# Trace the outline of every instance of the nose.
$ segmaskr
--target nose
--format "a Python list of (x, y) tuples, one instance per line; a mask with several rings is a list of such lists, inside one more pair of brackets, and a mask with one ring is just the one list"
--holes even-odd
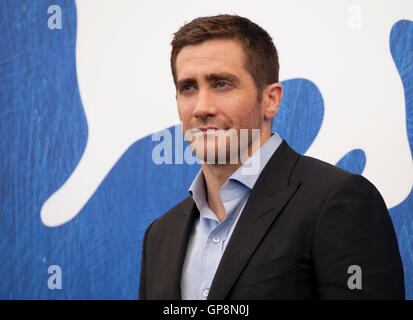
[(200, 120), (202, 120), (207, 119), (207, 118), (216, 116), (217, 112), (216, 106), (215, 105), (215, 101), (211, 93), (207, 90), (199, 90), (196, 101), (194, 110), (193, 111), (193, 115)]

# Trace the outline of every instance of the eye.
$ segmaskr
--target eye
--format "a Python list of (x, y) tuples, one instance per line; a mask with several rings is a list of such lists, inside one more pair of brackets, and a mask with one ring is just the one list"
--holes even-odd
[(186, 92), (184, 91), (189, 91), (194, 89), (194, 86), (189, 84), (185, 85), (181, 88), (181, 91)]
[(224, 88), (228, 86), (228, 83), (227, 83), (223, 81), (217, 81), (216, 83), (216, 87), (219, 88)]

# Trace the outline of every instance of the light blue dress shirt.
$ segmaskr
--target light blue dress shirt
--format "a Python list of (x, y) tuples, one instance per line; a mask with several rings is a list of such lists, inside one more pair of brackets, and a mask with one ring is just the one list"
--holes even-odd
[[(204, 176), (202, 170), (199, 171), (188, 191), (192, 197), (200, 213), (194, 224), (189, 240), (183, 267), (181, 281), (181, 297), (185, 300), (205, 300), (209, 294), (209, 290), (211, 285), (223, 253), (252, 190), (261, 172), (282, 141), (278, 134), (274, 133), (241, 167), (237, 169), (223, 185), (220, 190), (220, 194), (226, 213), (225, 218), (221, 223), (208, 205), (206, 198), (206, 192)], [(253, 161), (259, 161), (260, 166), (254, 174), (245, 174), (245, 168), (251, 168)]]

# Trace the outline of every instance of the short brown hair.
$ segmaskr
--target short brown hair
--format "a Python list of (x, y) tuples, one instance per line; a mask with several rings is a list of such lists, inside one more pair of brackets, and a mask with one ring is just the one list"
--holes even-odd
[(267, 85), (278, 82), (279, 70), (278, 54), (271, 37), (266, 31), (256, 24), (246, 18), (235, 15), (226, 15), (221, 15), (206, 17), (200, 17), (193, 20), (179, 29), (174, 35), (172, 42), (171, 65), (172, 73), (175, 85), (177, 81), (176, 68), (176, 59), (181, 49), (186, 46), (198, 44), (207, 40), (216, 39), (237, 39), (241, 41), (246, 59), (245, 64), (246, 70), (250, 73), (253, 78), (258, 91), (259, 100), (261, 99), (262, 89)]

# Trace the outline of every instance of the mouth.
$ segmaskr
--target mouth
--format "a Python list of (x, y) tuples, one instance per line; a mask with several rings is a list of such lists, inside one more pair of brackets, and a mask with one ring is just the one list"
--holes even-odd
[(226, 130), (222, 128), (214, 127), (201, 127), (197, 129), (196, 129), (198, 134), (201, 134), (205, 136), (208, 135), (216, 135), (225, 134), (226, 132)]
[(215, 135), (226, 134), (227, 130), (226, 129), (210, 126), (205, 127), (193, 128), (192, 128), (187, 131), (188, 135), (189, 138), (197, 136), (202, 136)]
[(215, 132), (213, 131), (224, 130), (219, 128), (213, 127), (202, 127), (197, 130), (200, 130), (202, 132)]

